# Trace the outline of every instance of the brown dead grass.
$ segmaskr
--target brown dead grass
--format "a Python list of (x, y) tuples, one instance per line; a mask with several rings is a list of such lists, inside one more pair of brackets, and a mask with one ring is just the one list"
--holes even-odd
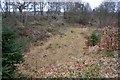
[[(90, 62), (94, 63), (94, 64), (98, 63), (100, 59), (105, 55), (101, 54), (92, 54), (87, 52), (89, 52), (88, 50), (84, 50), (86, 38), (85, 37), (90, 35), (94, 29), (92, 28), (78, 28), (70, 27), (72, 28), (68, 28), (66, 32), (62, 35), (57, 35), (53, 37), (51, 37), (49, 41), (44, 43), (42, 46), (31, 46), (30, 51), (30, 52), (25, 53), (24, 60), (25, 58), (25, 62), (19, 65), (18, 64), (18, 69), (20, 73), (28, 75), (35, 78), (38, 77), (47, 77), (51, 76), (56, 75), (60, 77), (71, 77), (66, 73), (66, 75), (62, 73), (65, 72), (69, 72), (66, 70), (72, 67), (69, 67), (75, 65), (79, 64), (80, 68), (83, 64), (83, 66), (91, 64)], [(51, 65), (58, 66), (56, 67), (57, 71), (53, 71), (50, 73), (51, 71), (48, 71), (52, 69)], [(62, 72), (58, 70), (60, 67), (61, 65), (65, 68)], [(71, 68), (74, 70), (76, 69), (77, 73), (79, 71), (78, 68)], [(66, 65), (70, 65), (69, 66), (66, 67)], [(80, 71), (82, 69), (81, 67)], [(84, 54), (87, 53), (89, 54)], [(49, 72), (49, 74), (47, 73)], [(55, 72), (57, 73), (54, 73)]]

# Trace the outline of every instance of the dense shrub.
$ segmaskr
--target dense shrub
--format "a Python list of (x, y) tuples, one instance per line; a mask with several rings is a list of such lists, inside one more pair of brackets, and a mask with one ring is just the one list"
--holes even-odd
[(20, 63), (20, 62), (22, 59), (22, 46), (21, 41), (18, 41), (16, 37), (17, 36), (16, 32), (9, 27), (3, 26), (2, 35), (2, 78), (13, 78), (15, 76), (16, 68), (15, 64)]
[(91, 36), (91, 40), (94, 47), (99, 41), (99, 35), (98, 37), (97, 33), (93, 32)]

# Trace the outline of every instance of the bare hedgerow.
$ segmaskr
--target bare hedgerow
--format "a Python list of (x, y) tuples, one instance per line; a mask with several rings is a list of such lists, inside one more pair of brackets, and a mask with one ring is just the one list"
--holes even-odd
[(118, 48), (119, 43), (118, 36), (118, 29), (114, 27), (108, 26), (102, 29), (102, 34), (101, 39), (99, 45), (99, 49), (100, 51), (105, 49), (108, 50), (113, 51), (118, 50), (119, 46)]

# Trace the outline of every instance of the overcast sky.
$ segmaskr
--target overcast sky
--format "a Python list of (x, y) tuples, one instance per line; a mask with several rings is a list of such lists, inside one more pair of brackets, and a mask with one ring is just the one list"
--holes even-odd
[[(81, 0), (84, 2), (88, 2), (90, 5), (92, 9), (93, 9), (102, 3), (103, 0)], [(12, 0), (15, 1), (19, 1), (17, 0)], [(3, 1), (5, 0), (0, 0)], [(21, 1), (23, 0), (18, 0)], [(73, 0), (73, 1), (74, 1), (75, 0)]]
[(99, 6), (102, 2), (104, 0), (81, 0), (87, 2), (90, 4), (90, 5), (93, 10), (94, 8)]

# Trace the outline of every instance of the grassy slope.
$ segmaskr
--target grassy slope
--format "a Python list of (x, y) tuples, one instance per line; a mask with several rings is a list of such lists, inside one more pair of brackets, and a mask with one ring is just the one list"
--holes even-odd
[[(105, 54), (88, 53), (88, 50), (84, 50), (85, 45), (84, 43), (86, 39), (85, 37), (90, 34), (93, 30), (94, 29), (88, 28), (78, 28), (70, 27), (66, 29), (66, 31), (61, 35), (57, 35), (50, 38), (49, 41), (45, 42), (42, 46), (31, 46), (30, 51), (30, 52), (25, 53), (25, 61), (23, 64), (19, 65), (18, 69), (24, 74), (34, 77), (79, 77), (111, 77), (116, 76), (112, 74), (114, 71), (115, 61), (114, 58), (108, 57), (107, 58)], [(88, 54), (83, 54), (86, 53)]]

